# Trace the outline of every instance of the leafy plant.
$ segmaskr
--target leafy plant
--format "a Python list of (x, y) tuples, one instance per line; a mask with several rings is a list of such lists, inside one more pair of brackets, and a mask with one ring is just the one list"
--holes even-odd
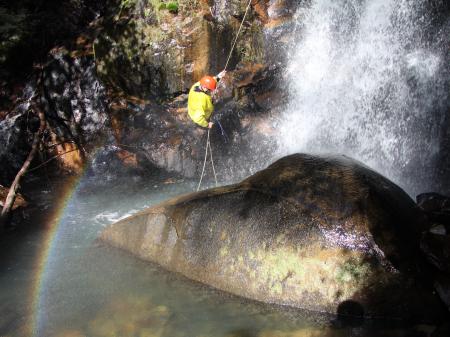
[(120, 18), (124, 9), (126, 11), (129, 10), (132, 6), (133, 8), (136, 4), (138, 0), (121, 0), (119, 14), (118, 12), (117, 18)]
[(179, 7), (179, 6), (178, 2), (171, 2), (166, 5), (167, 10), (172, 13), (178, 13)]
[(152, 12), (150, 8), (145, 8), (144, 11), (144, 17), (147, 18), (150, 16)]
[(120, 8), (124, 8), (128, 9), (136, 5), (137, 0), (121, 0)]

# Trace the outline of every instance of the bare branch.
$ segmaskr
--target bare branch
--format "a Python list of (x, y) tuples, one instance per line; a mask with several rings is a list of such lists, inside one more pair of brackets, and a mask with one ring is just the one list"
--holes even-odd
[(0, 227), (4, 227), (9, 220), (10, 212), (14, 203), (17, 191), (20, 186), (20, 181), (22, 177), (26, 173), (28, 168), (36, 154), (39, 148), (40, 136), (44, 132), (46, 125), (45, 117), (44, 112), (40, 109), (38, 109), (38, 114), (40, 121), (40, 126), (38, 130), (34, 135), (32, 144), (31, 149), (24, 163), (15, 178), (11, 185), (0, 216)]

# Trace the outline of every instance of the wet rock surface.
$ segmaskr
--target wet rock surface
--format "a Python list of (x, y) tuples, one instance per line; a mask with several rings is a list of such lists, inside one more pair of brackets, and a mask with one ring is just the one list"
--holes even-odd
[(114, 10), (103, 20), (101, 33), (97, 35), (94, 45), (98, 72), (105, 82), (113, 87), (131, 95), (147, 99), (151, 98), (172, 97), (184, 92), (204, 74), (215, 74), (224, 68), (231, 52), (227, 70), (232, 70), (242, 62), (261, 63), (269, 66), (283, 63), (286, 49), (293, 36), (293, 31), (289, 24), (295, 9), (300, 5), (292, 1), (253, 1), (233, 51), (231, 49), (245, 12), (248, 2), (243, 0), (209, 2), (205, 1), (180, 5), (180, 9), (176, 14), (156, 8), (154, 3), (143, 1), (137, 1), (135, 6)]
[(446, 196), (436, 193), (423, 193), (416, 197), (418, 205), (422, 210), (426, 216), (430, 225), (428, 231), (424, 232), (421, 239), (420, 247), (428, 262), (433, 267), (430, 271), (429, 278), (433, 280), (435, 289), (444, 303), (450, 308), (450, 237), (449, 233), (450, 227), (450, 198)]
[[(277, 119), (272, 116), (271, 107), (279, 103), (280, 97), (277, 93), (276, 79), (279, 69), (262, 66), (247, 65), (229, 73), (220, 84), (216, 98), (216, 110), (213, 117), (215, 124), (210, 133), (214, 162), (217, 169), (218, 179), (224, 181), (243, 177), (259, 169), (263, 158), (270, 158), (275, 145), (274, 136), (274, 125)], [(151, 166), (189, 178), (198, 178), (201, 173), (208, 130), (196, 126), (187, 115), (187, 94), (182, 94), (164, 104), (160, 104), (130, 96), (119, 95), (113, 98), (110, 107), (111, 123), (115, 146), (136, 156), (138, 166), (143, 168)], [(206, 180), (213, 180), (213, 173), (208, 159)]]
[[(187, 116), (187, 89), (205, 73), (214, 73), (222, 69), (246, 6), (246, 1), (217, 2), (210, 11), (208, 4), (202, 2), (183, 7), (177, 14), (155, 9), (153, 4), (139, 0), (134, 5), (112, 6), (104, 16), (95, 19), (84, 32), (65, 46), (55, 47), (50, 52), (41, 74), (35, 74), (26, 91), (33, 93), (39, 92), (35, 99), (41, 103), (49, 126), (44, 141), (47, 149), (41, 159), (41, 163), (54, 156), (58, 167), (66, 171), (80, 173), (87, 161), (93, 160), (100, 146), (104, 152), (117, 147), (118, 158), (124, 163), (119, 170), (115, 158), (109, 170), (101, 169), (96, 173), (109, 175), (128, 171), (131, 157), (137, 170), (144, 174), (157, 168), (189, 178), (199, 178), (206, 144), (206, 131), (197, 128)], [(216, 103), (215, 120), (220, 121), (211, 132), (211, 141), (220, 181), (229, 181), (239, 179), (261, 168), (262, 159), (271, 157), (275, 148), (274, 131), (278, 113), (283, 107), (286, 93), (279, 90), (278, 83), (283, 67), (283, 45), (287, 45), (286, 33), (290, 31), (283, 23), (275, 28), (263, 26), (269, 21), (270, 4), (261, 1), (253, 4), (229, 64), (229, 73), (221, 85), (215, 98)], [(23, 135), (34, 112), (23, 105), (12, 109), (1, 123), (4, 147), (0, 150), (0, 154), (6, 163), (0, 182), (8, 184), (20, 167), (29, 149), (30, 135)], [(205, 180), (212, 180), (214, 174), (208, 164)], [(19, 100), (28, 101), (30, 95), (26, 93)], [(43, 83), (42, 89), (36, 85), (41, 78)], [(211, 17), (204, 16), (206, 11)]]
[[(52, 125), (52, 130), (59, 139), (75, 141), (80, 148), (91, 146), (92, 142), (96, 142), (103, 134), (109, 118), (107, 111), (108, 100), (105, 87), (100, 83), (95, 70), (95, 63), (91, 53), (78, 55), (76, 50), (71, 52), (64, 48), (51, 50), (51, 58), (45, 69), (43, 76), (43, 102), (47, 120)], [(85, 42), (83, 47), (87, 47)]]
[(100, 83), (95, 72), (95, 63), (88, 45), (88, 41), (81, 37), (76, 40), (74, 49), (70, 51), (64, 47), (54, 49), (50, 52), (47, 64), (38, 72), (32, 75), (30, 80), (16, 100), (10, 107), (10, 111), (4, 120), (0, 120), (0, 158), (2, 162), (2, 169), (0, 173), (0, 184), (9, 185), (21, 167), (30, 150), (33, 137), (39, 126), (39, 120), (36, 114), (38, 109), (44, 110), (47, 127), (43, 135), (39, 153), (33, 162), (29, 171), (49, 160), (54, 165), (51, 170), (60, 169), (65, 173), (80, 173), (86, 162), (86, 158), (108, 134), (109, 117), (107, 107), (108, 100), (105, 87)]
[[(14, 178), (15, 175), (22, 165), (30, 150), (29, 138), (31, 136), (27, 128), (28, 121), (26, 113), (22, 115), (19, 115), (0, 121), (0, 159), (2, 167), (0, 171), (0, 182), (4, 185), (9, 185)], [(35, 123), (39, 121), (32, 119)]]
[(129, 251), (141, 258), (156, 262), (168, 269), (179, 272), (190, 278), (237, 295), (265, 302), (289, 305), (333, 313), (337, 313), (344, 303), (354, 303), (345, 313), (350, 315), (399, 317), (420, 320), (426, 317), (439, 320), (442, 308), (438, 300), (425, 285), (420, 284), (416, 267), (418, 259), (420, 234), (424, 226), (423, 217), (414, 202), (398, 187), (377, 173), (346, 157), (319, 157), (297, 154), (282, 159), (238, 184), (212, 189), (175, 198), (110, 226), (101, 234), (101, 239), (113, 245)]
[(450, 236), (430, 233), (425, 233), (422, 239), (421, 244), (421, 249), (426, 255), (430, 263), (432, 264), (441, 271), (446, 273), (450, 275)]
[(419, 207), (423, 210), (427, 217), (430, 223), (436, 226), (440, 226), (444, 227), (447, 234), (450, 233), (450, 198), (446, 196), (436, 193), (422, 193), (416, 197), (417, 203)]

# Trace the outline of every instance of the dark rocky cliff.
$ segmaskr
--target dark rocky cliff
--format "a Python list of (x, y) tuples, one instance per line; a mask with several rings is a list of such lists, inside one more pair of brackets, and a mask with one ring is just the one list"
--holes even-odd
[[(78, 29), (70, 29), (69, 38), (50, 50), (43, 63), (36, 63), (35, 75), (25, 82), (15, 84), (17, 88), (3, 91), (3, 97), (5, 102), (0, 127), (5, 138), (0, 153), (4, 163), (0, 180), (5, 186), (9, 183), (25, 158), (31, 133), (22, 122), (30, 113), (30, 100), (37, 101), (45, 111), (49, 126), (44, 140), (47, 150), (43, 151), (45, 159), (68, 152), (54, 161), (60, 169), (79, 173), (93, 152), (106, 145), (105, 150), (114, 149), (107, 157), (111, 160), (127, 158), (123, 165), (140, 169), (157, 168), (187, 177), (198, 176), (206, 134), (196, 131), (186, 114), (187, 92), (190, 86), (204, 74), (215, 74), (224, 67), (233, 41), (245, 12), (247, 1), (197, 2), (179, 2), (177, 12), (164, 9), (164, 2), (132, 1), (110, 2), (108, 8), (94, 15), (85, 15), (78, 20)], [(215, 115), (221, 121), (222, 129), (213, 130), (212, 140), (222, 179), (241, 177), (258, 168), (259, 159), (271, 152), (273, 129), (277, 112), (281, 107), (285, 95), (277, 87), (284, 64), (284, 48), (289, 43), (290, 21), (296, 3), (287, 1), (267, 2), (253, 2), (243, 26), (242, 32), (230, 57), (229, 72), (221, 87)]]

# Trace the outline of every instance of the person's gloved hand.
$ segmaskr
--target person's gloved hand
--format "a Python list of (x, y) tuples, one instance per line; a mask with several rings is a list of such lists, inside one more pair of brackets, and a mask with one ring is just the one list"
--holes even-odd
[(224, 70), (220, 72), (217, 76), (220, 80), (221, 79), (225, 76), (227, 71), (225, 70)]

